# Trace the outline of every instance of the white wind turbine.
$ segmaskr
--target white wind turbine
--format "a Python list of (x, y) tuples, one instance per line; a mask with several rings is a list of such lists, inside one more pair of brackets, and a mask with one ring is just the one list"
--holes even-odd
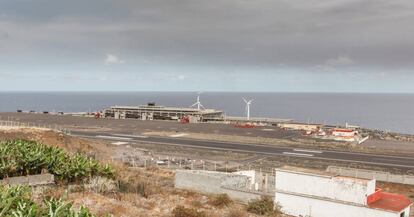
[(248, 100), (246, 100), (243, 96), (242, 98), (243, 100), (246, 104), (246, 108), (245, 108), (246, 110), (247, 120), (250, 120), (250, 106), (254, 99)]
[(195, 103), (189, 107), (192, 107), (197, 106), (198, 111), (199, 110), (204, 109), (206, 108), (201, 104), (200, 99), (200, 92), (197, 97), (197, 99), (196, 103)]

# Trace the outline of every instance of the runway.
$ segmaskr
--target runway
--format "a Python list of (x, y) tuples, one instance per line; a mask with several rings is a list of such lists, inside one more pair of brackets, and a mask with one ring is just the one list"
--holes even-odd
[(157, 145), (171, 145), (218, 150), (252, 153), (267, 156), (280, 156), (296, 158), (301, 158), (317, 160), (322, 160), (337, 161), (371, 165), (390, 168), (396, 168), (404, 170), (409, 170), (414, 169), (414, 157), (407, 157), (387, 155), (370, 154), (366, 153), (325, 150), (317, 150), (287, 147), (265, 145), (225, 142), (201, 140), (182, 138), (183, 135), (172, 137), (145, 136), (141, 135), (123, 134), (96, 132), (73, 132), (72, 135), (74, 136), (92, 139), (99, 139), (115, 141), (140, 142), (151, 143)]

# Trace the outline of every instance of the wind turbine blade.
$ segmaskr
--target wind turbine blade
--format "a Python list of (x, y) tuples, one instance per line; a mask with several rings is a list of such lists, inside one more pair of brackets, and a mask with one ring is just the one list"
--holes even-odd
[(242, 98), (245, 103), (249, 103), (248, 102), (243, 96)]
[(251, 103), (255, 100), (253, 99), (252, 99), (248, 102)]

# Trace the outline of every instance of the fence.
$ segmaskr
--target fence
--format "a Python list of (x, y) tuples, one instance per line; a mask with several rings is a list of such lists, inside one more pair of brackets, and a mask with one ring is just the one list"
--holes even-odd
[(44, 129), (51, 130), (63, 133), (69, 135), (71, 134), (71, 131), (68, 129), (55, 124), (56, 125), (47, 124), (43, 124), (31, 122), (22, 122), (10, 120), (2, 120), (0, 116), (0, 127), (15, 128), (31, 128)]
[(392, 174), (388, 172), (376, 171), (360, 169), (349, 168), (333, 166), (328, 166), (327, 171), (338, 175), (365, 179), (375, 179), (379, 181), (395, 183), (404, 184), (414, 185), (414, 176), (408, 175), (404, 175)]

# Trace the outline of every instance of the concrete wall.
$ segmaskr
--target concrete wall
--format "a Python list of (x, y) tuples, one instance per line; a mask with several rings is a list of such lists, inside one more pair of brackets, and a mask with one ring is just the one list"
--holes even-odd
[(371, 209), (366, 207), (348, 204), (335, 203), (330, 201), (318, 199), (289, 194), (278, 192), (276, 192), (275, 203), (281, 206), (283, 213), (295, 216), (318, 217), (400, 217), (400, 213), (394, 213), (380, 210), (376, 209)]
[[(232, 189), (224, 187), (222, 187), (222, 191), (218, 193), (225, 193), (229, 195), (232, 199), (237, 200), (242, 202), (247, 203), (252, 200), (260, 199), (264, 194), (260, 193), (256, 191), (245, 191), (238, 189)], [(274, 194), (266, 194), (267, 196), (274, 197)]]
[(233, 174), (243, 175), (249, 177), (250, 177), (251, 181), (251, 185), (252, 183), (253, 185), (256, 180), (256, 172), (253, 170), (249, 170), (245, 171), (241, 171), (235, 172)]
[[(220, 172), (209, 171), (199, 170), (176, 170), (175, 177), (175, 187), (180, 189), (184, 189), (211, 194), (219, 194), (226, 193), (232, 198), (246, 203), (251, 200), (260, 198), (263, 195), (268, 195), (273, 197), (274, 193), (267, 194), (264, 192), (254, 191), (251, 184), (252, 178), (251, 179), (252, 172), (243, 172), (240, 174), (236, 174)], [(241, 175), (244, 173), (248, 175)]]
[(175, 177), (175, 186), (176, 188), (193, 190), (205, 193), (209, 193), (216, 194), (222, 191), (221, 187), (223, 182), (222, 179), (228, 175), (218, 172), (207, 171), (187, 170), (176, 170)]
[(358, 178), (369, 179), (375, 179), (379, 181), (389, 182), (396, 183), (414, 185), (414, 176), (406, 175), (402, 175), (392, 174), (387, 172), (377, 171), (367, 170), (348, 168), (332, 166), (329, 166), (327, 169), (328, 172), (336, 174), (341, 176), (345, 176)]
[(289, 192), (333, 199), (335, 200), (344, 201), (365, 205), (367, 204), (366, 196), (375, 192), (375, 180), (367, 181), (369, 180), (356, 180), (347, 178), (335, 177), (320, 175), (312, 175), (304, 173), (280, 170), (276, 170), (276, 191), (280, 190), (282, 191)]

